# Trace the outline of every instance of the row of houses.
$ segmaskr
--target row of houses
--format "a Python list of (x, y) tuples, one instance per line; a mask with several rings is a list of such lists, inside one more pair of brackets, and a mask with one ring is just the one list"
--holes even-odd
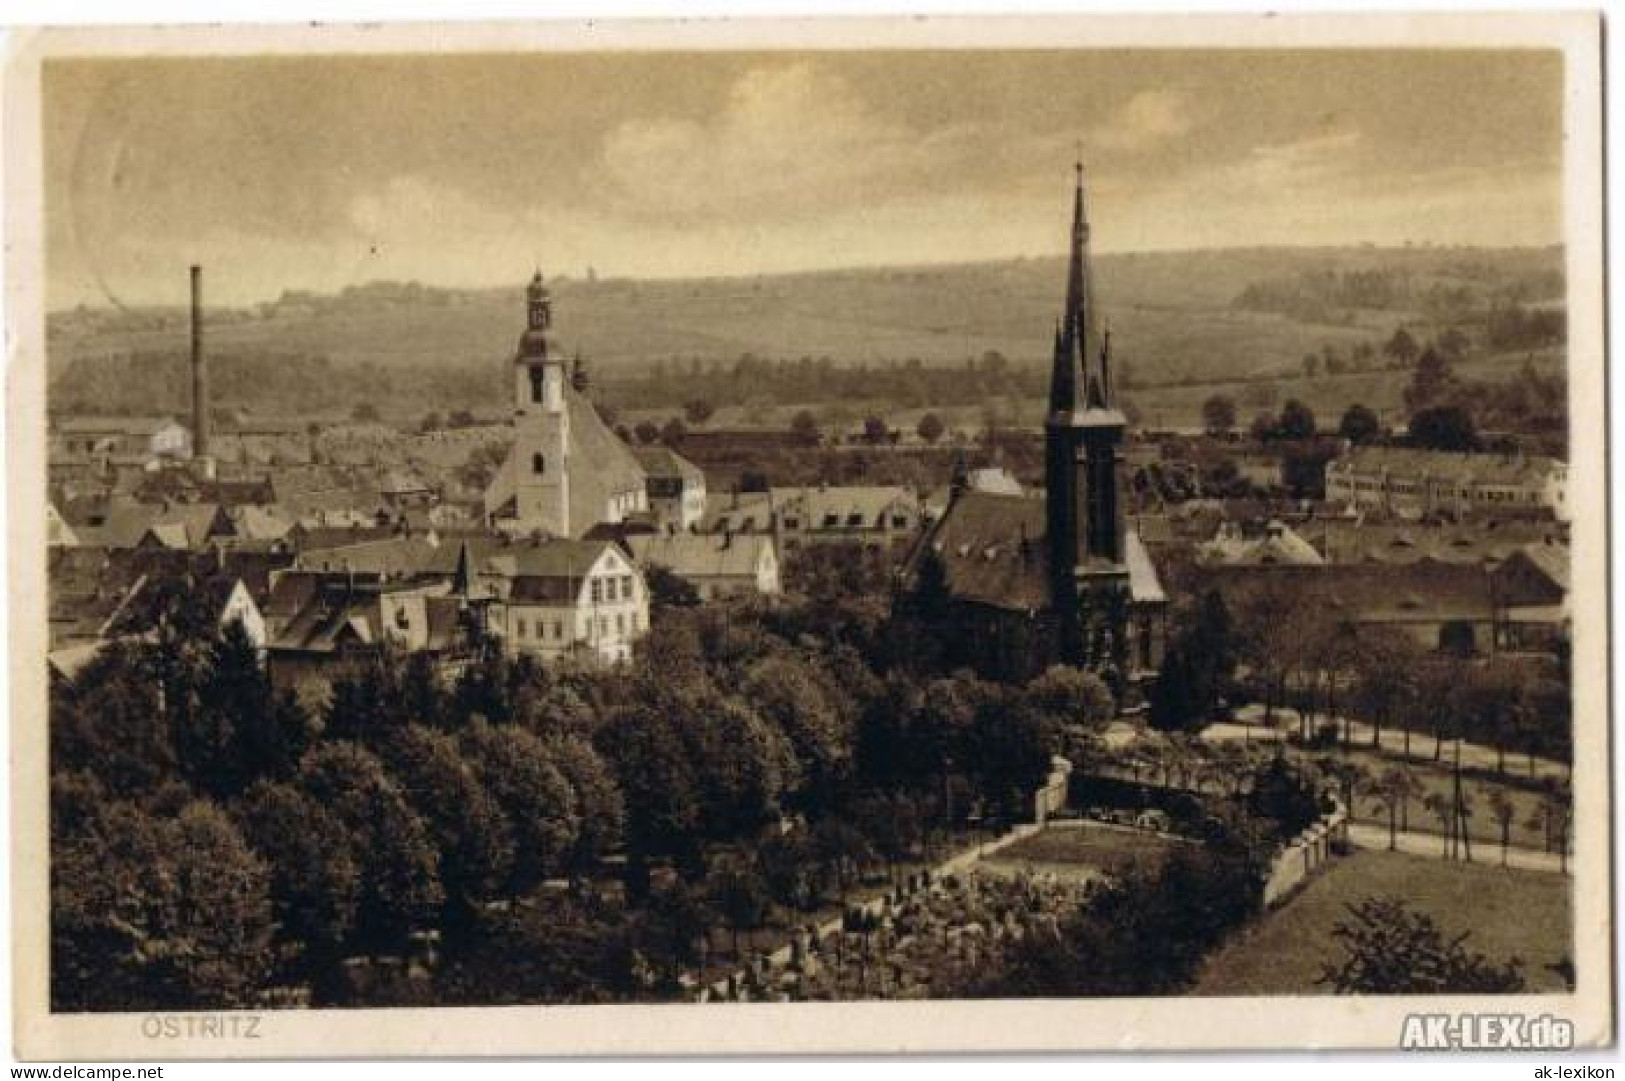
[[(85, 463), (109, 459), (123, 462), (191, 459), (193, 452), (193, 437), (190, 428), (168, 415), (120, 416), (71, 415), (53, 418), (48, 430), (47, 457), (54, 463)], [(307, 422), (298, 419), (265, 417), (230, 410), (216, 419), (209, 434), (209, 454), (221, 462), (267, 465), (312, 461), (312, 441)]]
[(1567, 464), (1554, 458), (1516, 454), (1459, 453), (1384, 446), (1355, 447), (1325, 466), (1326, 501), (1406, 518), (1445, 517), (1546, 517), (1566, 522), (1570, 514), (1567, 499)]

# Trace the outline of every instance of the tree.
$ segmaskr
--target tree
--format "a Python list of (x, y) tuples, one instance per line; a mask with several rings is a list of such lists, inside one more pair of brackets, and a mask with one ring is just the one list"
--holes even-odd
[(1390, 830), (1390, 850), (1397, 850), (1397, 835), (1403, 823), (1408, 829), (1408, 802), (1422, 791), (1421, 786), (1412, 772), (1401, 766), (1391, 766), (1378, 776), (1373, 792), (1375, 806), (1387, 814)]
[(854, 718), (839, 706), (834, 687), (814, 665), (798, 656), (782, 653), (768, 656), (748, 667), (740, 684), (743, 696), (788, 739), (799, 767), (801, 786), (799, 804), (809, 809), (825, 809), (832, 800), (837, 786), (849, 773), (855, 748)]
[(1194, 686), (1192, 665), (1176, 642), (1168, 647), (1149, 697), (1150, 712), (1149, 717), (1151, 725), (1164, 731), (1177, 731), (1186, 729), (1202, 715)]
[(1207, 431), (1214, 434), (1226, 434), (1236, 426), (1237, 409), (1234, 399), (1225, 395), (1213, 395), (1204, 402), (1202, 408), (1203, 423)]
[(51, 869), (51, 997), (53, 1010), (215, 1009), (254, 1006), (272, 968), (272, 910), (267, 866), (245, 844), (231, 820), (212, 803), (194, 800), (172, 817), (155, 817), (129, 803), (115, 802), (99, 817), (95, 828), (54, 847)]
[(712, 403), (704, 399), (692, 399), (684, 404), (684, 416), (690, 424), (703, 425), (714, 415), (715, 409)]
[(1497, 963), (1465, 947), (1469, 932), (1447, 939), (1429, 915), (1411, 909), (1399, 898), (1369, 898), (1348, 907), (1349, 918), (1339, 923), (1332, 932), (1345, 954), (1337, 965), (1325, 965), (1317, 982), (1331, 986), (1338, 994), (1427, 994), (1514, 993), (1524, 990), (1520, 959)]
[(1259, 443), (1270, 442), (1277, 438), (1279, 430), (1279, 422), (1276, 416), (1268, 412), (1261, 412), (1254, 417), (1249, 428), (1250, 438)]
[(362, 888), (357, 911), (357, 936), (363, 944), (399, 947), (411, 932), (431, 926), (445, 898), (437, 868), (438, 855), (428, 831), (399, 786), (373, 754), (350, 742), (329, 742), (309, 752), (302, 763), (298, 782), (303, 791), (338, 820), (349, 837), (351, 855), (361, 872)]
[(803, 409), (796, 412), (791, 420), (790, 431), (798, 437), (808, 442), (816, 442), (820, 440), (821, 434), (817, 419), (809, 410)]
[(1507, 864), (1509, 852), (1511, 831), (1516, 813), (1516, 806), (1505, 790), (1498, 785), (1490, 787), (1487, 797), (1488, 807), (1499, 828), (1500, 842), (1502, 855), (1501, 863), (1504, 868)]
[(380, 746), (380, 754), (392, 776), (400, 782), (412, 806), (429, 831), (439, 855), (439, 873), (449, 898), (460, 907), (453, 915), (464, 920), (474, 905), (496, 898), (509, 879), (515, 855), (515, 834), (499, 803), (475, 775), (452, 736), (418, 725), (410, 725), (395, 732)]
[(939, 417), (934, 412), (928, 412), (923, 415), (918, 423), (917, 432), (921, 439), (930, 444), (935, 444), (945, 432), (945, 426)]
[(1367, 443), (1381, 431), (1380, 422), (1375, 412), (1362, 404), (1357, 403), (1348, 407), (1339, 422), (1339, 434), (1353, 444)]
[(660, 437), (661, 442), (669, 446), (680, 444), (683, 440), (687, 433), (687, 427), (680, 417), (671, 417), (661, 429)]
[(886, 441), (890, 433), (888, 426), (884, 418), (878, 415), (870, 415), (863, 420), (863, 434), (866, 441), (872, 444), (878, 444)]
[(1476, 451), (1482, 447), (1472, 416), (1465, 408), (1458, 406), (1437, 406), (1423, 409), (1413, 414), (1409, 423), (1409, 438), (1414, 445), (1430, 449), (1461, 452)]
[(1404, 365), (1409, 365), (1412, 360), (1416, 358), (1420, 350), (1418, 344), (1405, 328), (1401, 327), (1396, 329), (1394, 333), (1384, 345), (1382, 350), (1385, 355)]
[(1457, 824), (1457, 814), (1454, 802), (1444, 793), (1435, 791), (1425, 795), (1423, 805), (1439, 822), (1443, 847), (1442, 854), (1444, 858), (1449, 858)]
[(72, 685), (52, 681), (49, 717), (50, 760), (54, 771), (84, 770), (102, 782), (113, 797), (137, 797), (176, 777), (179, 769), (174, 739), (177, 699), (169, 692), (180, 691), (182, 701), (190, 700), (190, 679), (166, 678), (164, 658), (153, 645), (113, 641), (103, 648)]
[(1542, 789), (1539, 801), (1528, 822), (1529, 828), (1542, 830), (1545, 840), (1545, 852), (1555, 851), (1560, 855), (1560, 871), (1567, 874), (1569, 837), (1572, 823), (1572, 796), (1567, 786), (1561, 782), (1549, 781)]
[(267, 862), (272, 910), (283, 937), (319, 964), (334, 961), (354, 926), (360, 892), (360, 869), (352, 855), (350, 837), (335, 816), (293, 784), (260, 780), (246, 790), (233, 809), (233, 816), (248, 844)]
[(476, 719), (463, 734), (462, 745), (475, 774), (502, 808), (513, 831), (514, 857), (510, 886), (520, 892), (563, 870), (580, 838), (579, 808), (574, 791), (554, 763), (544, 742), (515, 724), (493, 725)]
[(1027, 684), (1026, 693), (1029, 701), (1042, 712), (1062, 724), (1080, 725), (1092, 729), (1103, 728), (1115, 713), (1115, 702), (1109, 688), (1100, 677), (1091, 672), (1064, 665), (1053, 665)]
[(737, 960), (740, 955), (740, 932), (753, 931), (762, 926), (771, 910), (771, 901), (765, 881), (760, 873), (750, 867), (731, 867), (713, 876), (708, 891), (709, 900), (726, 922), (732, 935), (733, 952)]
[(626, 845), (633, 871), (658, 855), (674, 855), (682, 859), (698, 858), (703, 813), (699, 778), (672, 716), (652, 700), (632, 704), (612, 716), (595, 737), (595, 746), (613, 766), (624, 792)]
[(686, 579), (660, 564), (650, 564), (646, 569), (645, 576), (651, 606), (654, 610), (697, 607), (702, 601), (696, 588)]
[(1416, 361), (1416, 370), (1405, 390), (1405, 407), (1414, 414), (1433, 406), (1449, 404), (1460, 388), (1460, 384), (1446, 359), (1430, 344)]
[(1440, 352), (1449, 358), (1460, 359), (1470, 347), (1471, 343), (1467, 336), (1457, 327), (1451, 326), (1437, 339), (1437, 346)]
[(569, 867), (578, 870), (594, 866), (620, 845), (623, 836), (624, 814), (623, 794), (614, 773), (588, 740), (578, 735), (563, 734), (546, 739), (547, 749), (554, 763), (575, 794), (580, 825), (575, 843), (567, 861)]
[(434, 432), (444, 427), (444, 420), (440, 412), (432, 411), (424, 416), (420, 422), (419, 431), (426, 434)]
[(1238, 634), (1222, 593), (1210, 589), (1200, 597), (1194, 616), (1177, 638), (1188, 672), (1191, 698), (1202, 719), (1213, 716), (1230, 691), (1230, 685), (1240, 650)]
[(1316, 420), (1313, 413), (1306, 405), (1295, 399), (1291, 399), (1284, 405), (1280, 416), (1279, 429), (1281, 438), (1291, 440), (1305, 440), (1313, 438), (1316, 433)]
[(182, 773), (199, 789), (221, 798), (229, 798), (260, 777), (289, 779), (314, 736), (309, 719), (292, 693), (275, 694), (261, 662), (258, 649), (240, 622), (233, 620), (208, 647), (206, 665), (197, 694), (197, 703), (177, 724), (176, 742)]

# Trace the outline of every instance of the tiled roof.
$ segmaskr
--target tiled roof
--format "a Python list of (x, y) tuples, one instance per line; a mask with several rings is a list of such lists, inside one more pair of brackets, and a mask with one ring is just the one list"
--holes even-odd
[(1289, 589), (1297, 607), (1321, 610), (1330, 618), (1359, 621), (1400, 622), (1490, 619), (1491, 609), (1488, 577), (1483, 567), (1426, 560), (1395, 566), (1369, 564), (1316, 566), (1210, 567), (1197, 569), (1199, 588), (1220, 587), (1233, 609), (1250, 593), (1273, 586)]
[(756, 574), (765, 549), (772, 546), (773, 538), (763, 535), (740, 535), (677, 533), (632, 535), (626, 541), (639, 563), (663, 566), (684, 578), (749, 577)]
[[(1051, 598), (1046, 529), (1046, 507), (1043, 501), (1026, 497), (967, 491), (953, 503), (911, 554), (906, 574), (917, 574), (926, 552), (933, 552), (942, 562), (950, 594), (961, 599), (1006, 608), (1038, 610), (1050, 606)], [(1152, 560), (1134, 530), (1125, 532), (1125, 564), (1134, 601), (1158, 604), (1166, 599)]]
[(816, 486), (812, 487), (776, 487), (771, 490), (772, 503), (781, 516), (799, 515), (802, 520), (802, 528), (815, 530), (857, 528), (878, 528), (882, 523), (881, 519), (895, 507), (901, 506), (912, 512), (918, 512), (919, 502), (913, 490), (900, 486)]
[(75, 415), (56, 419), (52, 424), (52, 429), (56, 432), (89, 435), (103, 434), (151, 436), (166, 427), (176, 423), (171, 416), (93, 416)]
[(239, 582), (238, 578), (229, 574), (219, 573), (197, 577), (189, 575), (175, 576), (150, 575), (142, 579), (139, 585), (110, 621), (104, 631), (108, 636), (143, 634), (155, 630), (164, 618), (179, 605), (184, 605), (195, 612), (199, 607), (212, 618), (218, 618)]
[(1325, 562), (1320, 553), (1298, 533), (1280, 521), (1271, 520), (1264, 523), (1238, 525), (1231, 523), (1223, 524), (1214, 537), (1198, 549), (1198, 557), (1202, 562), (1236, 565), (1288, 564), (1317, 565)]
[(389, 579), (408, 578), (424, 573), (431, 564), (438, 545), (421, 536), (392, 536), (329, 547), (302, 546), (296, 561), (299, 568), (331, 572), (345, 570), (361, 573), (376, 574)]
[(1552, 524), (1511, 520), (1476, 523), (1370, 523), (1358, 521), (1323, 520), (1310, 524), (1304, 531), (1325, 555), (1327, 562), (1396, 564), (1428, 559), (1440, 562), (1470, 564), (1499, 561), (1527, 545), (1562, 536), (1561, 530)]
[(648, 476), (674, 479), (703, 484), (705, 480), (704, 472), (695, 464), (668, 447), (660, 446), (645, 446), (632, 449), (634, 454)]
[(1567, 468), (1564, 463), (1549, 457), (1437, 451), (1406, 447), (1362, 446), (1353, 449), (1327, 467), (1367, 474), (1385, 471), (1394, 475), (1419, 477), (1424, 474), (1461, 483), (1514, 486), (1543, 484), (1551, 473)]

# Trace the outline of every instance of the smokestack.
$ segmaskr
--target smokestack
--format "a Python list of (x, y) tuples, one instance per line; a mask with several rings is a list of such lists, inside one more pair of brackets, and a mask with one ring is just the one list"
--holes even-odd
[(206, 361), (203, 350), (202, 323), (202, 271), (200, 266), (194, 264), (190, 269), (191, 315), (191, 348), (193, 457), (201, 459), (207, 457), (209, 438), (209, 399)]

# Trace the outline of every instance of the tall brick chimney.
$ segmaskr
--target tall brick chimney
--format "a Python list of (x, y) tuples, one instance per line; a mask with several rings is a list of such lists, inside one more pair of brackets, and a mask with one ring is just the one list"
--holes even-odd
[(203, 349), (202, 269), (194, 264), (190, 270), (191, 321), (192, 431), (192, 453), (195, 458), (206, 458), (208, 454), (209, 430), (209, 397), (207, 364)]

